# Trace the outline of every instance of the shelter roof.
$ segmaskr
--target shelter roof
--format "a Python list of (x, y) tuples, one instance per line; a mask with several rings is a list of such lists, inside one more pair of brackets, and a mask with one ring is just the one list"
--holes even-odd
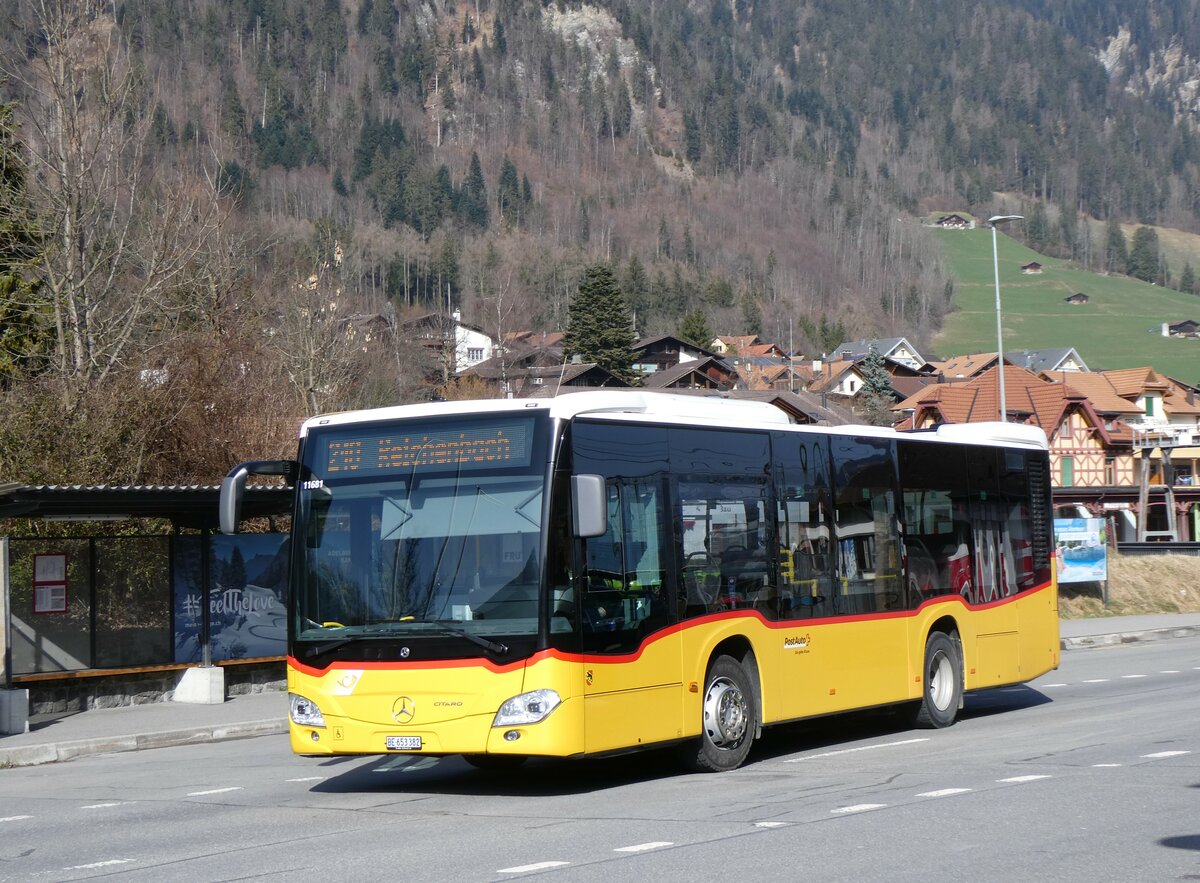
[[(32, 486), (9, 482), (0, 485), (0, 518), (31, 518), (61, 520), (112, 520), (124, 518), (164, 518), (182, 527), (215, 529), (218, 525), (219, 486), (170, 486), (50, 485)], [(291, 511), (292, 487), (281, 486), (247, 486), (243, 500), (242, 513), (245, 518), (285, 515)]]

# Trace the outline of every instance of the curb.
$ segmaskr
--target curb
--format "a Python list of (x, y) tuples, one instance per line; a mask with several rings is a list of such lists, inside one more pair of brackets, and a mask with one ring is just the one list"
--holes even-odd
[(0, 749), (0, 769), (30, 766), (66, 761), (81, 757), (147, 749), (206, 743), (287, 733), (287, 719), (270, 719), (232, 724), (121, 736), (103, 737)]
[(1059, 639), (1062, 650), (1083, 649), (1134, 643), (1151, 642), (1173, 638), (1194, 637), (1200, 634), (1200, 626), (1182, 626), (1180, 627), (1153, 629)]

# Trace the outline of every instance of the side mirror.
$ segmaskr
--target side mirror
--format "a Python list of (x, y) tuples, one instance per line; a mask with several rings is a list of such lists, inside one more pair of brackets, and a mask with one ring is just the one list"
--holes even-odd
[(603, 536), (607, 531), (607, 501), (604, 476), (592, 474), (581, 474), (571, 476), (572, 502), (572, 524), (574, 536), (582, 538)]
[(240, 464), (230, 471), (221, 484), (219, 500), (219, 524), (221, 532), (225, 534), (237, 534), (246, 481), (249, 475), (273, 475), (284, 476), (289, 482), (293, 482), (299, 473), (299, 464), (291, 460), (269, 460), (265, 461), (250, 461)]

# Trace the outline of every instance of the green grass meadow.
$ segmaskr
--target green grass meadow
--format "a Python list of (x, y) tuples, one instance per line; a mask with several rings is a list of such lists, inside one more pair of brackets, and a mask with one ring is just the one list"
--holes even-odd
[[(1074, 347), (1093, 371), (1147, 366), (1189, 383), (1200, 383), (1200, 341), (1162, 337), (1160, 325), (1189, 319), (1200, 320), (1200, 296), (1165, 289), (1122, 276), (1105, 276), (1078, 270), (1067, 261), (1041, 256), (1000, 232), (998, 239), (999, 273), (1004, 347), (1006, 351)], [(955, 277), (954, 310), (947, 315), (942, 332), (932, 341), (935, 352), (943, 358), (970, 353), (991, 352), (996, 350), (995, 288), (991, 231), (988, 227), (971, 230), (934, 230), (930, 232), (941, 245), (948, 267)], [(1034, 260), (1044, 265), (1041, 275), (1024, 275), (1019, 267)], [(1063, 300), (1078, 291), (1090, 296), (1087, 305), (1070, 305)], [(1200, 268), (1200, 253), (1190, 263)]]

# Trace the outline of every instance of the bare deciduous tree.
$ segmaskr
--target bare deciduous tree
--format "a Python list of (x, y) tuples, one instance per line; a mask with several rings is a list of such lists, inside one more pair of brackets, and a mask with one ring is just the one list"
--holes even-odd
[(136, 64), (113, 19), (111, 4), (87, 0), (33, 0), (30, 16), (38, 31), (27, 44), (39, 47), (35, 64), (9, 73), (24, 89), (22, 104), (33, 170), (29, 191), (47, 239), (39, 271), (52, 307), (58, 344), (54, 368), (62, 383), (64, 405), (70, 412), (81, 404), (86, 389), (129, 361), (140, 346), (170, 334), (178, 314), (178, 299), (202, 264), (204, 254), (225, 216), (215, 179), (154, 161), (150, 154), (153, 98), (146, 93), (147, 78)]

